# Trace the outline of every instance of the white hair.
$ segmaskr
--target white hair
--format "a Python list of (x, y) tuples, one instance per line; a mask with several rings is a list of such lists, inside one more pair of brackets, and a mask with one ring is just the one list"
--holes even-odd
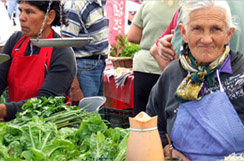
[(237, 24), (232, 16), (230, 8), (226, 0), (187, 0), (184, 5), (183, 7), (181, 19), (182, 22), (186, 29), (190, 20), (190, 15), (193, 11), (204, 8), (213, 7), (218, 7), (224, 9), (226, 16), (226, 18), (227, 30), (231, 29), (229, 28), (233, 28), (237, 29)]

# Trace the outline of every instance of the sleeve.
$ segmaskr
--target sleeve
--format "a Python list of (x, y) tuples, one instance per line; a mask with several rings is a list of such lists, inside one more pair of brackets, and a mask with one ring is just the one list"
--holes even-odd
[[(179, 54), (180, 54), (180, 50), (182, 43), (183, 45), (183, 40), (180, 33), (179, 28), (180, 27), (178, 27), (181, 22), (181, 20), (182, 19), (178, 18), (176, 27), (175, 28), (174, 35), (171, 41), (172, 44), (176, 53)], [(178, 17), (181, 17), (182, 13), (182, 8), (183, 6), (186, 2), (186, 0), (183, 0), (180, 9), (179, 7)]]
[[(10, 59), (10, 60), (2, 64), (0, 64), (0, 76), (1, 74), (0, 81), (0, 93), (1, 95), (7, 86), (7, 82), (8, 72), (11, 65), (12, 59)], [(9, 38), (4, 47), (2, 50), (2, 53), (7, 54), (11, 56), (12, 51), (15, 45), (22, 36), (22, 33), (20, 32), (15, 32), (17, 33), (13, 33), (11, 37)], [(4, 119), (7, 120), (7, 121), (12, 119), (15, 118), (15, 114), (19, 111), (21, 111), (21, 106), (23, 105), (24, 101), (19, 101), (21, 102), (16, 102), (6, 103), (7, 109), (7, 117)]]
[(171, 33), (171, 31), (176, 28), (177, 24), (178, 15), (179, 9), (180, 8), (178, 8), (173, 17), (168, 27), (164, 32), (158, 39), (156, 42), (156, 45), (158, 45), (159, 40), (166, 35), (172, 34)]
[(157, 115), (158, 117), (158, 129), (162, 144), (163, 147), (168, 144), (168, 142), (165, 134), (167, 133), (167, 122), (165, 118), (164, 101), (163, 97), (164, 98), (165, 98), (163, 94), (164, 89), (165, 88), (161, 85), (165, 83), (161, 81), (165, 78), (163, 78), (162, 75), (161, 75), (158, 82), (155, 85), (152, 89), (150, 95), (149, 94), (149, 99), (146, 108), (146, 113), (150, 116), (152, 117)]
[(61, 96), (65, 94), (65, 93), (68, 94), (70, 88), (73, 80), (76, 73), (76, 63), (75, 56), (72, 49), (70, 48), (56, 48), (53, 52), (53, 54), (50, 63), (50, 67), (45, 79), (45, 80), (39, 92), (39, 96), (47, 96), (45, 97), (54, 96)]
[[(12, 60), (10, 59), (9, 61), (5, 62), (2, 64), (0, 64), (0, 95), (1, 95), (7, 86), (7, 79), (8, 73), (11, 63)], [(21, 32), (17, 32), (17, 33), (12, 34), (10, 38), (8, 39), (1, 52), (10, 56), (11, 56), (12, 51), (14, 47), (17, 42), (22, 36)]]
[[(65, 3), (64, 9), (66, 16), (67, 21), (68, 19), (68, 26), (63, 25), (61, 29), (61, 34), (70, 37), (78, 37), (79, 33), (80, 33), (81, 21), (80, 15), (79, 15), (81, 11), (80, 10), (78, 6), (79, 5), (74, 5), (79, 2), (68, 1), (66, 2)], [(81, 2), (78, 3), (81, 3), (82, 1)]]
[(136, 13), (132, 21), (132, 23), (141, 28), (143, 28), (143, 19), (142, 14), (145, 3), (146, 2), (143, 2), (140, 7), (139, 9)]

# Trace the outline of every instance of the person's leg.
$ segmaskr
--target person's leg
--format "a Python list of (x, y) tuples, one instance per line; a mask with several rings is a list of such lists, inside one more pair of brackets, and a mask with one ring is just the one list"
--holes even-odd
[(147, 73), (139, 72), (134, 71), (134, 115), (136, 115), (142, 111), (146, 111), (146, 107), (148, 100), (149, 95), (152, 88), (157, 81), (160, 75), (152, 74)]
[[(103, 74), (105, 67), (105, 60), (101, 60), (81, 59), (77, 59), (77, 68), (78, 66), (77, 73), (77, 77), (84, 95), (84, 97), (95, 96), (103, 96), (104, 94), (104, 79)], [(104, 111), (103, 107), (101, 107), (99, 112), (103, 118)]]
[(77, 77), (79, 81), (80, 85), (85, 97), (94, 96), (103, 96), (103, 91), (104, 83), (103, 76), (103, 72), (105, 68), (105, 62), (104, 60), (100, 60), (82, 59), (77, 59), (77, 66), (78, 68), (77, 73)]

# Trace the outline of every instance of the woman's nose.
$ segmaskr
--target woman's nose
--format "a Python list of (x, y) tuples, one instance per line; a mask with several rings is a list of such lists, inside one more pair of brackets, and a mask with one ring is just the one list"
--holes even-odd
[(20, 12), (19, 15), (19, 21), (24, 21), (25, 20), (25, 16), (23, 12)]
[(213, 40), (212, 35), (210, 32), (204, 32), (201, 37), (201, 41), (202, 43), (207, 44), (212, 43)]

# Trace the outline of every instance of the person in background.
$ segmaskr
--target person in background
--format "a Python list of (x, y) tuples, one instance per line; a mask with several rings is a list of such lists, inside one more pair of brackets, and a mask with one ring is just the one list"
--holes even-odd
[(13, 34), (14, 30), (13, 26), (10, 19), (9, 19), (7, 11), (4, 5), (4, 2), (2, 1), (0, 1), (0, 22), (4, 22), (4, 25), (0, 25), (0, 53), (3, 46), (4, 46), (9, 37)]
[(17, 0), (7, 0), (7, 6), (9, 18), (16, 17), (18, 17), (19, 13), (19, 9), (18, 8), (19, 6)]
[[(181, 6), (181, 7), (175, 14), (170, 24), (167, 29), (160, 37), (151, 49), (150, 52), (155, 59), (162, 70), (172, 61), (178, 58), (178, 54), (180, 53), (180, 46), (183, 40), (182, 39), (179, 31), (178, 24), (181, 24), (180, 19), (182, 11), (181, 9), (184, 4), (187, 0), (183, 0)], [(244, 46), (242, 42), (244, 41), (244, 21), (240, 21), (242, 20), (242, 15), (241, 13), (243, 12), (244, 4), (242, 1), (234, 1), (228, 0), (227, 2), (231, 8), (231, 12), (235, 19), (238, 23), (238, 28), (235, 32), (230, 41), (230, 45), (232, 50), (235, 51), (240, 51), (244, 54)], [(174, 34), (171, 33), (172, 29), (174, 32)]]
[(19, 5), (17, 1), (18, 0), (7, 0), (7, 5), (8, 15), (12, 22), (13, 22), (13, 26), (17, 25), (18, 21), (17, 20), (18, 17), (20, 12), (19, 11), (18, 6), (19, 8)]
[(140, 112), (146, 110), (146, 106), (151, 89), (158, 79), (162, 71), (158, 66), (156, 62), (149, 52), (150, 49), (154, 43), (165, 29), (166, 29), (179, 5), (179, 1), (172, 1), (168, 0), (164, 1), (160, 0), (161, 1), (143, 1), (133, 20), (132, 24), (128, 32), (127, 37), (130, 42), (139, 44), (141, 49), (139, 52), (134, 55), (133, 61), (134, 83), (134, 114), (136, 115)]
[(169, 156), (170, 152), (170, 146), (173, 147), (172, 153), (184, 160), (220, 160), (232, 153), (244, 153), (244, 137), (244, 102), (244, 58), (242, 53), (233, 51), (230, 48), (229, 42), (233, 35), (237, 26), (232, 19), (231, 11), (226, 1), (209, 0), (203, 1), (187, 1), (182, 10), (181, 23), (179, 29), (183, 42), (179, 59), (173, 61), (165, 69), (158, 81), (152, 89), (147, 106), (147, 113), (151, 116), (158, 115), (158, 127), (162, 143), (164, 147), (165, 156)]
[(75, 53), (77, 64), (77, 74), (72, 84), (71, 93), (71, 97), (72, 105), (78, 105), (79, 101), (84, 97), (95, 96), (103, 96), (104, 88), (104, 82), (103, 73), (106, 64), (105, 60), (107, 57), (109, 44), (108, 43), (108, 20), (105, 14), (105, 5), (106, 1), (102, 0), (98, 0), (94, 1), (86, 0), (81, 1), (79, 0), (75, 0), (71, 1), (65, 1), (65, 11), (70, 24), (67, 26), (63, 26), (61, 29), (61, 34), (65, 37), (73, 37), (75, 38), (85, 36), (89, 36), (94, 39), (87, 45), (79, 47), (74, 47), (73, 49)]
[[(44, 97), (69, 95), (71, 84), (76, 73), (75, 58), (72, 48), (66, 47), (65, 48), (39, 47), (33, 45), (30, 40), (31, 38), (35, 39), (39, 38), (41, 39), (58, 38), (60, 36), (52, 30), (52, 26), (60, 25), (60, 15), (63, 14), (61, 21), (65, 24), (65, 15), (60, 12), (60, 1), (56, 0), (51, 3), (48, 0), (44, 1), (19, 0), (19, 8), (20, 12), (19, 19), (21, 26), (21, 31), (13, 34), (8, 40), (2, 50), (3, 53), (8, 54), (11, 58), (7, 61), (1, 64), (0, 65), (0, 96), (8, 85), (8, 88), (10, 103), (0, 104), (0, 120), (3, 119), (7, 121), (15, 118), (16, 113), (20, 111), (23, 104), (29, 99), (35, 97), (39, 98)], [(40, 30), (43, 23), (46, 14), (46, 18), (43, 30), (40, 37), (39, 36)], [(46, 10), (50, 4), (50, 11)]]

